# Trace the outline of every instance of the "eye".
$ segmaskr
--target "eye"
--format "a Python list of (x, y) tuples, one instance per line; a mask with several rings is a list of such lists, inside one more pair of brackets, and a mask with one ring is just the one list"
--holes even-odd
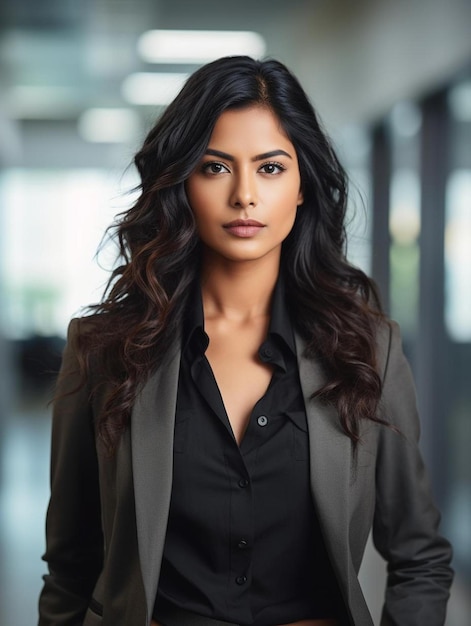
[(279, 174), (284, 171), (285, 171), (286, 168), (281, 164), (276, 162), (270, 162), (263, 164), (259, 169), (262, 173), (270, 175), (275, 175)]
[(223, 164), (219, 162), (207, 162), (202, 165), (201, 169), (203, 173), (210, 175), (216, 175), (222, 173), (228, 173), (229, 171), (227, 167)]

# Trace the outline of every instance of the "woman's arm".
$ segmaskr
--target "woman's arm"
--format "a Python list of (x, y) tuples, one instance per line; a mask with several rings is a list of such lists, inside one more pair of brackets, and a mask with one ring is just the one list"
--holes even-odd
[(385, 369), (381, 416), (399, 429), (400, 434), (389, 428), (381, 428), (376, 474), (376, 506), (373, 533), (374, 543), (388, 564), (387, 586), (381, 626), (444, 626), (446, 607), (453, 575), (450, 563), (452, 554), (450, 545), (438, 532), (440, 516), (434, 504), (423, 462), (418, 446), (419, 427), (414, 386), (409, 366), (403, 354), (398, 326), (392, 323)]
[(51, 497), (48, 510), (46, 526), (47, 548), (43, 558), (48, 564), (50, 574), (44, 575), (44, 585), (39, 602), (39, 626), (77, 626), (82, 623), (95, 584), (102, 567), (103, 553), (97, 456), (89, 386), (80, 386), (79, 366), (74, 348), (79, 336), (80, 320), (73, 320), (69, 326), (68, 339), (58, 380), (53, 416), (51, 462)]

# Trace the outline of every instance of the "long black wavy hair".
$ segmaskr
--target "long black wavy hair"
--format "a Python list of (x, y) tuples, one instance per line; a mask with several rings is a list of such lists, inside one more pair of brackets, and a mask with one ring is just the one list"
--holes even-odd
[(223, 58), (205, 65), (194, 73), (148, 134), (134, 161), (141, 179), (138, 199), (131, 208), (119, 216), (114, 226), (121, 261), (112, 274), (102, 302), (92, 307), (90, 318), (79, 338), (78, 347), (83, 376), (87, 376), (91, 360), (99, 367), (109, 392), (103, 412), (99, 418), (99, 433), (111, 452), (129, 423), (132, 407), (139, 387), (168, 351), (179, 332), (190, 286), (198, 276), (200, 247), (192, 211), (185, 190), (185, 182), (202, 158), (217, 120), (224, 111), (257, 105), (269, 108), (277, 117), (297, 152), (304, 201), (298, 210), (294, 226), (282, 248), (281, 267), (286, 277), (287, 296), (297, 329), (307, 342), (307, 356), (321, 358), (328, 381), (315, 395), (336, 406), (342, 427), (354, 444), (358, 443), (361, 419), (377, 420), (376, 413), (382, 387), (375, 358), (375, 338), (377, 322), (381, 316), (379, 303), (374, 285), (364, 273), (347, 262), (345, 255), (345, 219), (347, 199), (346, 175), (301, 85), (283, 64), (275, 60), (257, 61), (245, 56)]

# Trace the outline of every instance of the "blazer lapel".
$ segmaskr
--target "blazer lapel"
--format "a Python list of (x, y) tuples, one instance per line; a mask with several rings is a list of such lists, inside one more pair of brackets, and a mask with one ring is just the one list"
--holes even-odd
[(311, 395), (325, 382), (325, 376), (318, 360), (304, 358), (305, 342), (297, 335), (296, 342), (301, 386), (303, 393), (307, 415), (310, 451), (310, 470), (311, 488), (316, 511), (327, 549), (332, 561), (332, 565), (344, 590), (349, 596), (349, 584), (352, 578), (348, 531), (349, 500), (352, 454), (350, 440), (342, 430), (336, 410), (317, 399), (311, 399)]
[[(154, 372), (143, 387), (136, 400), (131, 418), (131, 442), (133, 477), (139, 554), (149, 616), (151, 615), (156, 594), (166, 533), (172, 487), (174, 426), (180, 361), (179, 348)], [(350, 592), (350, 582), (356, 578), (350, 556), (348, 531), (350, 482), (352, 474), (352, 455), (350, 441), (342, 429), (335, 409), (310, 396), (324, 383), (325, 377), (319, 361), (303, 357), (305, 345), (300, 337), (296, 335), (296, 342), (301, 386), (305, 400), (310, 444), (310, 474), (312, 495), (316, 511), (333, 567), (348, 603)]]
[(175, 415), (180, 359), (180, 349), (172, 351), (170, 355), (151, 376), (143, 387), (137, 398), (133, 409), (131, 423), (131, 443), (133, 476), (139, 555), (149, 617), (152, 612), (157, 589), (163, 551), (171, 497), (173, 466), (173, 444)]

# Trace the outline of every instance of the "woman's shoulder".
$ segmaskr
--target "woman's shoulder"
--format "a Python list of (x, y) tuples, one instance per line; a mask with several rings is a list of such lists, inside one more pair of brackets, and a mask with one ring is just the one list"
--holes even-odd
[[(70, 320), (67, 331), (67, 339), (63, 355), (63, 362), (79, 362), (81, 370), (86, 369), (89, 373), (96, 360), (97, 354), (97, 350), (100, 346), (103, 333), (103, 315), (95, 314), (75, 317)], [(83, 365), (87, 362), (87, 366)]]
[(90, 314), (78, 317), (74, 317), (70, 320), (67, 331), (67, 337), (68, 341), (75, 341), (82, 337), (93, 334), (100, 331), (103, 327), (105, 322), (103, 314)]

